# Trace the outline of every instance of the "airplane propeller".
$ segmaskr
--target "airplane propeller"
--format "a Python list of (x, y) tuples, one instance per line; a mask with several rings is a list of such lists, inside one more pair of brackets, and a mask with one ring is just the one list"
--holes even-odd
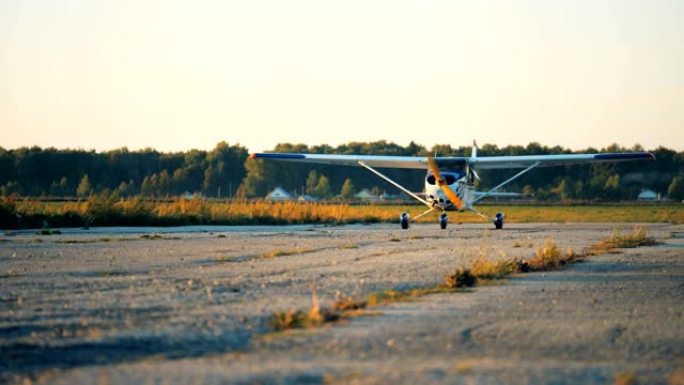
[(460, 211), (464, 206), (463, 202), (457, 195), (454, 191), (449, 188), (445, 180), (441, 176), (436, 162), (433, 157), (428, 157), (428, 162), (429, 168), (432, 172), (436, 179), (436, 183), (438, 184), (444, 193)]

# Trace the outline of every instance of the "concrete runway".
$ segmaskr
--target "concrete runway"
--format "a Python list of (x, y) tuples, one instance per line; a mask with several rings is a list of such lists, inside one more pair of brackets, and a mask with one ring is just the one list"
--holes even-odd
[(273, 335), (268, 321), (275, 310), (308, 309), (314, 286), (323, 306), (342, 294), (361, 297), (374, 292), (439, 284), (446, 273), (484, 253), (492, 258), (529, 257), (549, 237), (565, 248), (583, 249), (618, 229), (632, 229), (632, 224), (508, 224), (503, 231), (491, 231), (488, 225), (453, 225), (443, 232), (434, 225), (417, 225), (405, 232), (392, 225), (327, 227), (319, 226), (139, 228), (64, 230), (61, 235), (41, 236), (26, 231), (0, 237), (0, 382), (60, 384), (203, 383), (407, 383), (473, 384), (490, 383), (567, 383), (604, 384), (632, 378), (638, 383), (684, 383), (684, 225), (644, 224), (649, 233), (665, 244), (597, 256), (563, 271), (516, 275), (496, 285), (477, 287), (472, 292), (432, 295), (375, 309), (380, 313), (317, 329)]

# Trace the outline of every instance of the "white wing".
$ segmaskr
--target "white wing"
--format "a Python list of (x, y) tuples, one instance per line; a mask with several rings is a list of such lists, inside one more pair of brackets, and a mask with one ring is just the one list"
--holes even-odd
[(652, 160), (656, 158), (653, 154), (646, 152), (633, 152), (629, 153), (613, 153), (591, 154), (570, 154), (548, 155), (510, 156), (500, 156), (469, 158), (469, 163), (474, 167), (478, 169), (497, 169), (520, 168), (528, 167), (536, 163), (540, 166), (558, 166), (576, 164), (581, 164), (605, 162), (613, 162), (643, 160)]
[[(523, 168), (528, 167), (536, 163), (540, 166), (555, 166), (603, 162), (611, 162), (655, 159), (653, 154), (646, 152), (634, 152), (630, 153), (577, 154), (514, 156), (477, 157), (473, 158), (461, 157), (440, 157), (434, 158), (440, 168), (447, 168), (462, 167), (469, 164), (478, 169), (492, 169)], [(371, 167), (389, 168), (428, 169), (428, 157), (392, 156), (319, 154), (269, 153), (255, 153), (250, 156), (251, 159), (267, 159), (321, 164), (358, 166), (360, 161)]]
[[(359, 166), (359, 161), (371, 167), (390, 168), (427, 169), (428, 165), (427, 157), (395, 156), (353, 155), (319, 154), (268, 153), (255, 153), (250, 156), (251, 159), (266, 159), (286, 161), (291, 161), (321, 164), (338, 165)], [(462, 158), (448, 157), (446, 158), (436, 158), (440, 164), (455, 163), (465, 164), (468, 158)]]

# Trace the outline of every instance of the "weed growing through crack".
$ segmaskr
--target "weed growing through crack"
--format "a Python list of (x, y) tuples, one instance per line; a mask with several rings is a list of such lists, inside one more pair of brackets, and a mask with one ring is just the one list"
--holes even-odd
[(449, 288), (473, 287), (476, 284), (477, 278), (470, 270), (462, 267), (458, 267), (451, 272), (445, 275), (444, 280), (444, 285)]
[(632, 385), (637, 383), (635, 374), (631, 372), (627, 372), (625, 373), (620, 373), (616, 374), (614, 381), (614, 385)]
[(327, 323), (336, 321), (340, 319), (340, 312), (328, 309), (321, 309), (315, 289), (312, 290), (312, 305), (308, 311), (296, 310), (278, 311), (273, 314), (272, 323), (273, 328), (277, 331), (283, 331), (291, 329), (299, 329), (316, 327)]
[(580, 254), (569, 248), (564, 254), (560, 249), (555, 242), (551, 238), (547, 239), (542, 247), (537, 248), (534, 255), (530, 260), (526, 261), (530, 271), (542, 271), (556, 269), (560, 268), (570, 263), (577, 262), (587, 257), (586, 253)]
[(512, 273), (517, 271), (517, 265), (516, 260), (509, 259), (507, 260), (504, 259), (496, 261), (492, 261), (483, 256), (479, 256), (472, 264), (469, 271), (478, 279), (492, 280), (493, 279), (501, 279)]
[(359, 245), (354, 243), (346, 243), (339, 246), (338, 249), (355, 249), (359, 248)]
[(452, 287), (448, 287), (444, 285), (416, 288), (405, 290), (395, 290), (391, 289), (380, 292), (372, 293), (368, 296), (366, 301), (369, 308), (398, 302), (405, 302), (428, 294), (445, 293), (452, 292), (454, 291)]
[(178, 236), (164, 236), (160, 233), (155, 233), (153, 234), (144, 234), (140, 236), (140, 239), (149, 240), (179, 240), (182, 238)]
[(287, 249), (285, 250), (280, 249), (276, 250), (267, 251), (255, 257), (258, 259), (266, 259), (284, 256), (303, 254), (310, 253), (316, 251), (313, 249)]
[(616, 229), (610, 237), (606, 237), (600, 242), (592, 246), (592, 251), (599, 252), (617, 248), (634, 248), (642, 246), (654, 245), (657, 243), (653, 237), (649, 236), (643, 227), (636, 227), (630, 232), (621, 232)]
[(44, 228), (36, 231), (35, 235), (60, 235), (61, 233), (61, 231), (48, 228)]
[(356, 311), (361, 310), (366, 308), (368, 304), (366, 301), (356, 299), (352, 297), (347, 296), (337, 298), (335, 302), (333, 302), (332, 307), (333, 310), (343, 312)]
[(280, 331), (297, 328), (309, 328), (363, 314), (367, 308), (385, 305), (396, 302), (404, 302), (429, 294), (454, 292), (455, 289), (475, 286), (480, 281), (504, 278), (513, 273), (523, 273), (531, 271), (544, 271), (558, 269), (583, 260), (597, 250), (620, 247), (635, 247), (655, 244), (655, 240), (647, 235), (646, 231), (639, 227), (629, 234), (615, 233), (610, 237), (597, 244), (593, 245), (580, 254), (569, 248), (563, 253), (553, 239), (546, 239), (543, 246), (536, 249), (534, 255), (529, 259), (511, 258), (494, 261), (488, 260), (486, 250), (481, 248), (480, 254), (469, 268), (459, 267), (445, 275), (443, 284), (427, 287), (404, 290), (388, 290), (370, 294), (364, 301), (350, 297), (338, 298), (328, 310), (320, 308), (314, 289), (312, 296), (312, 306), (308, 311), (296, 310), (281, 311), (274, 313), (272, 323), (275, 330)]

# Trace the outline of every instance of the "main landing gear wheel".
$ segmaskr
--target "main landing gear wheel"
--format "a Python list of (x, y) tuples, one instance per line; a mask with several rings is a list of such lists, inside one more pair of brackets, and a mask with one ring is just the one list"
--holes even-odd
[(439, 220), (439, 224), (441, 229), (446, 229), (447, 227), (448, 222), (448, 218), (446, 213), (442, 213), (440, 216)]
[(404, 229), (408, 229), (409, 225), (409, 217), (408, 213), (405, 212), (400, 215), (400, 220), (401, 228)]
[(499, 230), (503, 228), (504, 220), (504, 214), (499, 212), (499, 213), (496, 214), (494, 219), (493, 222), (495, 226), (496, 229)]

